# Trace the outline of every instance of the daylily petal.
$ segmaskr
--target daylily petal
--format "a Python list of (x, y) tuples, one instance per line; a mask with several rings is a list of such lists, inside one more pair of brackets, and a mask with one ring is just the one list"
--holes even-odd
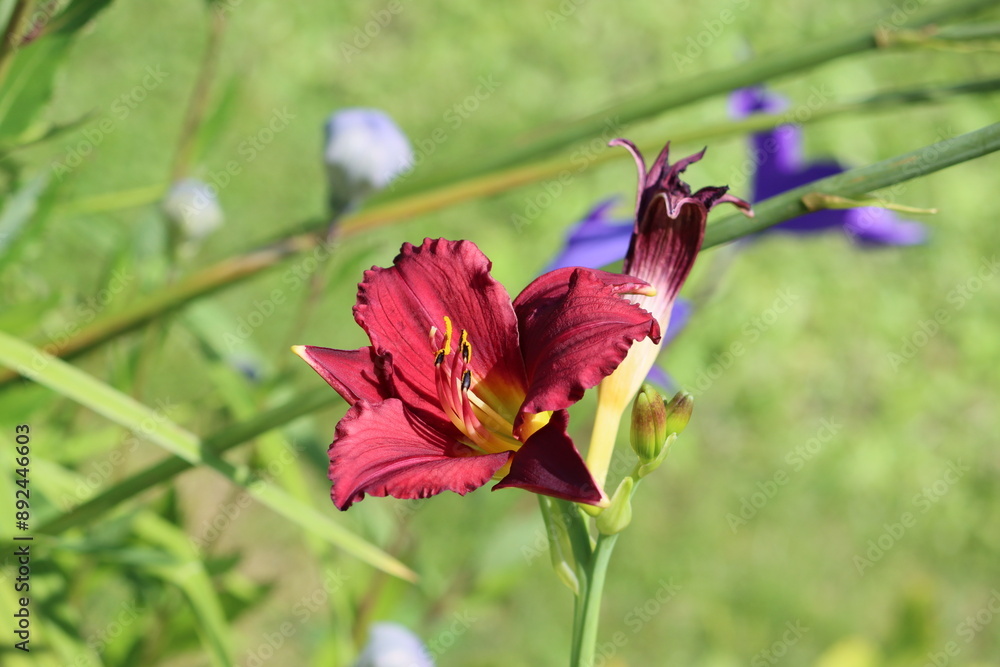
[[(461, 331), (466, 330), (473, 349), (470, 369), (500, 402), (516, 408), (524, 392), (525, 382), (523, 366), (518, 350), (517, 323), (508, 293), (489, 273), (491, 263), (475, 245), (469, 242), (426, 239), (420, 247), (405, 243), (391, 268), (372, 268), (365, 272), (354, 311), (356, 321), (366, 330), (377, 353), (389, 355), (394, 370), (391, 380), (395, 395), (412, 408), (443, 420), (435, 382), (434, 365), (437, 348), (457, 348)], [(445, 344), (446, 316), (453, 325), (451, 344)], [(437, 330), (433, 344), (429, 338), (432, 328)]]
[[(653, 298), (656, 304), (671, 304), (690, 272), (703, 241), (708, 211), (701, 202), (686, 198), (681, 201), (672, 216), (668, 211), (668, 196), (662, 193), (652, 200), (639, 224), (639, 233), (634, 235), (624, 266), (624, 273), (641, 276), (656, 288), (657, 294)], [(661, 312), (658, 307), (653, 313)]]
[(510, 459), (512, 452), (507, 451), (496, 454), (474, 455), (472, 449), (449, 438), (421, 421), (418, 416), (410, 413), (398, 398), (372, 404), (364, 400), (358, 401), (338, 424), (334, 440), (329, 449), (329, 476), (333, 484), (331, 496), (335, 505), (343, 511), (367, 494), (405, 499), (425, 498), (448, 490), (463, 495), (482, 486)]
[(371, 347), (348, 351), (312, 346), (294, 346), (292, 350), (312, 367), (346, 401), (352, 406), (359, 400), (378, 402), (390, 397), (382, 375), (378, 369), (380, 360)]
[(568, 415), (564, 410), (553, 414), (548, 424), (532, 435), (513, 457), (509, 472), (492, 490), (514, 487), (575, 502), (598, 505), (606, 498), (594, 479), (566, 431)]
[(565, 268), (539, 277), (519, 295), (514, 305), (518, 318), (522, 352), (529, 381), (527, 395), (514, 425), (516, 433), (525, 413), (537, 413), (564, 409), (579, 400), (587, 390), (612, 373), (626, 355), (633, 341), (649, 338), (659, 341), (659, 325), (649, 313), (623, 298), (621, 294), (649, 293), (650, 289), (646, 283), (627, 276), (582, 268)]

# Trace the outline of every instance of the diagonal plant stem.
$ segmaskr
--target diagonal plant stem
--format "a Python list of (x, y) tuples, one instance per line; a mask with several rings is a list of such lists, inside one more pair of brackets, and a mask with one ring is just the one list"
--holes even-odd
[(11, 12), (0, 43), (0, 82), (4, 78), (8, 69), (13, 55), (20, 46), (20, 37), (16, 34), (20, 27), (27, 11), (32, 3), (28, 0), (17, 0)]
[[(472, 174), (484, 173), (523, 162), (570, 146), (601, 133), (611, 119), (619, 127), (645, 120), (669, 110), (767, 80), (807, 70), (839, 58), (885, 47), (891, 43), (891, 35), (898, 30), (913, 30), (969, 15), (997, 5), (997, 0), (959, 0), (939, 3), (915, 13), (900, 23), (893, 14), (899, 10), (895, 6), (873, 26), (869, 25), (846, 35), (839, 33), (835, 37), (810, 41), (715, 72), (697, 74), (674, 81), (663, 81), (655, 94), (649, 94), (609, 106), (602, 111), (577, 120), (560, 123), (558, 129), (526, 146), (517, 148), (493, 160), (481, 160), (474, 164)], [(454, 175), (441, 175), (418, 184), (414, 181), (412, 188), (454, 180)], [(463, 161), (464, 174), (469, 174), (469, 164)]]
[[(737, 214), (724, 218), (709, 226), (704, 247), (710, 247), (760, 230), (808, 212), (801, 200), (802, 196), (821, 189), (823, 194), (854, 197), (946, 168), (1000, 150), (1000, 124), (995, 124), (952, 139), (948, 139), (901, 156), (860, 168), (798, 188), (755, 205), (756, 217), (747, 221)], [(312, 231), (277, 242), (266, 248), (219, 263), (155, 293), (144, 296), (142, 300), (109, 317), (95, 322), (50, 352), (56, 356), (70, 358), (141, 326), (165, 312), (273, 267), (292, 256), (319, 246), (322, 238)], [(345, 220), (340, 229), (341, 238), (398, 218), (421, 213), (441, 206), (442, 192), (433, 192), (360, 213)], [(476, 187), (474, 181), (447, 188), (450, 202), (462, 195), (454, 189)], [(0, 387), (17, 378), (17, 372), (0, 370)], [(525, 183), (536, 179), (534, 174), (521, 174)], [(44, 345), (45, 341), (35, 340), (36, 345)]]
[(0, 332), (0, 363), (18, 368), (25, 376), (125, 427), (149, 441), (193, 464), (203, 465), (219, 473), (229, 481), (244, 488), (249, 496), (306, 530), (315, 532), (351, 555), (404, 580), (416, 581), (416, 574), (399, 561), (345, 528), (314, 508), (298, 501), (267, 481), (253, 479), (249, 470), (236, 466), (206, 450), (204, 442), (192, 433), (121, 392), (74, 367), (45, 353), (10, 335)]
[(855, 197), (925, 175), (1000, 150), (1000, 122), (989, 126), (915, 150), (909, 153), (804, 185), (754, 205), (755, 218), (747, 218), (739, 214), (727, 216), (717, 220), (708, 226), (703, 247), (707, 248), (738, 239), (784, 221), (811, 212), (802, 199), (813, 192), (849, 198)]
[[(43, 519), (37, 532), (54, 535), (90, 522), (127, 500), (194, 467), (192, 463), (181, 457), (174, 455), (135, 474), (117, 483), (98, 495), (70, 510), (51, 519)], [(266, 411), (246, 421), (229, 426), (204, 438), (203, 450), (217, 456), (258, 436), (307, 414), (333, 405), (341, 400), (334, 392), (310, 391), (293, 397), (284, 404)]]
[(213, 81), (218, 63), (224, 29), (226, 25), (226, 12), (212, 10), (211, 15), (206, 46), (200, 63), (197, 79), (188, 104), (172, 168), (171, 181), (177, 181), (185, 175), (190, 166), (198, 131), (208, 105), (210, 88)]

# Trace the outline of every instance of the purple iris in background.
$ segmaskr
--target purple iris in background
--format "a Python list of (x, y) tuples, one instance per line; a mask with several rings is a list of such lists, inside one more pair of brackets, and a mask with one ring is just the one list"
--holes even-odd
[[(846, 168), (831, 159), (806, 163), (802, 156), (802, 139), (800, 127), (793, 125), (784, 125), (774, 129), (753, 134), (751, 138), (751, 156), (757, 166), (752, 182), (752, 202), (760, 201), (814, 181), (841, 173)], [(824, 210), (810, 213), (771, 227), (762, 233), (811, 233), (837, 228), (842, 229), (853, 242), (864, 246), (907, 245), (919, 244), (926, 239), (926, 230), (917, 222), (901, 220), (892, 212), (883, 208), (865, 207), (852, 209)], [(730, 114), (737, 119), (757, 113), (779, 113), (788, 105), (785, 99), (759, 86), (737, 90), (730, 98)]]

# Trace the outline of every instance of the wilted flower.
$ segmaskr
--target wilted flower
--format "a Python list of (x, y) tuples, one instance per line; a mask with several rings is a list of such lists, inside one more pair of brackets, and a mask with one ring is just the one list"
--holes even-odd
[(395, 177), (409, 168), (413, 161), (413, 152), (409, 141), (403, 132), (389, 116), (379, 110), (362, 108), (351, 108), (338, 111), (330, 116), (325, 126), (324, 162), (326, 166), (329, 194), (329, 203), (332, 211), (338, 213), (358, 203), (362, 198), (387, 186)]
[[(783, 125), (771, 130), (751, 134), (750, 145), (755, 171), (752, 177), (752, 201), (757, 202), (811, 182), (844, 172), (844, 167), (834, 160), (823, 160), (806, 163), (803, 159), (801, 130), (793, 125)], [(927, 231), (919, 223), (901, 220), (891, 211), (877, 206), (851, 209), (824, 210), (807, 214), (765, 229), (758, 236), (774, 233), (808, 233), (841, 228), (852, 240), (861, 245), (873, 246), (917, 244), (925, 240)], [(613, 220), (611, 214), (616, 199), (602, 201), (571, 229), (564, 248), (550, 265), (550, 269), (571, 266), (601, 267), (623, 258), (632, 234), (632, 222), (628, 220)], [(739, 119), (755, 113), (778, 113), (785, 107), (785, 100), (760, 86), (736, 91), (730, 98), (730, 114)]]
[(183, 239), (194, 242), (199, 241), (213, 232), (224, 223), (224, 215), (213, 187), (197, 179), (185, 179), (173, 184), (162, 202), (162, 208), (167, 217), (178, 229)]
[[(623, 267), (624, 273), (650, 284), (657, 292), (652, 296), (629, 296), (630, 300), (650, 312), (664, 331), (668, 328), (676, 296), (689, 274), (702, 243), (709, 211), (718, 204), (730, 203), (752, 216), (749, 203), (727, 193), (727, 187), (706, 187), (692, 193), (690, 187), (679, 178), (689, 165), (703, 158), (704, 151), (670, 164), (668, 143), (648, 171), (639, 150), (630, 141), (615, 139), (610, 144), (625, 146), (632, 154), (638, 167), (639, 179), (635, 221)], [(633, 345), (625, 359), (614, 372), (600, 384), (598, 406), (588, 464), (598, 483), (603, 484), (621, 417), (653, 366), (660, 349), (659, 341), (643, 340)]]
[(515, 487), (583, 503), (602, 504), (605, 498), (566, 432), (569, 406), (616, 369), (635, 340), (659, 340), (659, 327), (651, 315), (623, 295), (652, 294), (648, 284), (631, 277), (589, 269), (562, 269), (539, 276), (512, 302), (505, 289), (489, 275), (491, 263), (471, 241), (425, 240), (421, 247), (405, 244), (391, 267), (368, 270), (359, 288), (354, 317), (370, 338), (371, 346), (351, 351), (304, 346), (294, 348), (351, 406), (338, 425), (329, 453), (333, 503), (342, 510), (368, 494), (408, 499), (425, 497), (449, 490), (465, 495), (493, 478), (502, 480), (494, 488)]
[[(796, 125), (783, 125), (774, 129), (753, 134), (751, 140), (751, 156), (757, 167), (752, 179), (753, 202), (760, 201), (814, 181), (836, 175), (846, 170), (841, 164), (833, 160), (806, 162), (802, 155), (802, 132)], [(924, 242), (927, 233), (920, 223), (900, 220), (889, 210), (877, 207), (823, 210), (810, 213), (768, 228), (764, 233), (809, 233), (841, 228), (855, 243), (869, 246), (892, 245), (910, 245)], [(779, 113), (786, 105), (785, 99), (760, 87), (737, 90), (730, 98), (731, 115), (740, 118), (756, 113)]]
[(370, 629), (368, 641), (353, 667), (434, 667), (434, 663), (419, 637), (400, 624), (384, 622), (373, 624)]

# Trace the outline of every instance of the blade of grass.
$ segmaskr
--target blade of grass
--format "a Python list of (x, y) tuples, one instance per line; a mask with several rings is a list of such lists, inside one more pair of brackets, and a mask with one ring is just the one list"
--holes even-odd
[(149, 512), (141, 512), (134, 520), (132, 525), (137, 535), (149, 542), (161, 547), (172, 556), (173, 563), (162, 565), (151, 564), (143, 567), (152, 574), (177, 586), (187, 599), (198, 621), (197, 627), (214, 665), (227, 667), (233, 664), (232, 651), (229, 640), (230, 632), (221, 603), (215, 592), (215, 588), (202, 562), (190, 541), (178, 527)]
[[(38, 532), (45, 534), (59, 534), (73, 527), (85, 525), (110, 510), (147, 489), (156, 486), (193, 467), (191, 463), (180, 457), (173, 456), (125, 479), (104, 491), (92, 499), (64, 513), (52, 518), (41, 516)], [(248, 420), (226, 428), (205, 438), (202, 445), (206, 450), (219, 454), (306, 414), (338, 403), (341, 399), (334, 392), (322, 391), (311, 391), (292, 398), (282, 405), (262, 413)]]
[(16, 338), (0, 331), (0, 362), (15, 368), (25, 376), (133, 431), (137, 435), (149, 440), (194, 465), (203, 464), (215, 470), (232, 482), (245, 488), (252, 497), (306, 530), (314, 531), (348, 553), (390, 574), (411, 581), (415, 579), (415, 574), (407, 567), (381, 550), (334, 522), (325, 514), (296, 500), (274, 485), (262, 480), (254, 480), (247, 469), (235, 466), (219, 458), (196, 436), (140, 403), (78, 369)]

